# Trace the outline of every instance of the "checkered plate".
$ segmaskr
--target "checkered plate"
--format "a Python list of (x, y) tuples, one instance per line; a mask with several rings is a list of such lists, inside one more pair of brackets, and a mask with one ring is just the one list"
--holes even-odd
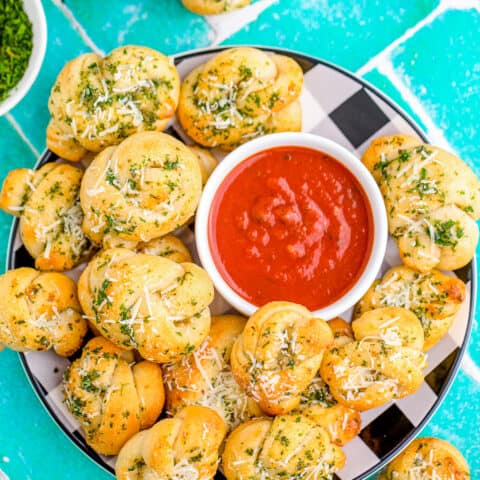
[[(347, 465), (335, 478), (343, 480), (358, 480), (365, 479), (379, 469), (409, 443), (422, 428), (440, 405), (454, 379), (469, 338), (476, 298), (476, 260), (456, 273), (467, 285), (467, 298), (461, 309), (449, 334), (428, 353), (429, 365), (424, 383), (414, 395), (369, 411), (362, 413), (362, 430), (358, 437), (346, 446)], [(416, 124), (394, 103), (364, 81), (333, 65), (304, 55), (277, 49), (267, 49), (267, 51), (286, 54), (298, 61), (305, 73), (305, 86), (301, 99), (303, 110), (303, 130), (329, 138), (344, 146), (358, 156), (362, 154), (374, 137), (396, 133), (414, 134), (426, 140), (425, 136)], [(112, 473), (116, 458), (97, 455), (86, 443), (78, 423), (64, 406), (61, 385), (62, 373), (72, 359), (64, 359), (51, 352), (29, 352), (20, 356), (27, 375), (41, 401), (57, 424), (74, 443), (97, 464)], [(7, 263), (9, 269), (33, 265), (33, 261), (24, 248), (19, 237), (16, 220), (12, 224)], [(176, 56), (175, 62), (182, 77), (222, 48), (198, 51)], [(382, 268), (382, 273), (390, 267), (401, 263), (396, 246), (390, 241)], [(191, 142), (175, 120), (168, 129), (169, 133), (187, 142)], [(193, 230), (187, 229), (182, 233), (182, 238), (192, 250), (196, 259)], [(214, 314), (223, 313), (231, 307), (217, 296), (212, 309)], [(59, 159), (48, 150), (38, 162), (37, 168), (45, 163)], [(77, 267), (70, 275), (76, 279), (82, 267)], [(343, 314), (345, 320), (350, 320), (350, 311)], [(215, 151), (220, 160), (223, 154)], [(219, 472), (217, 479), (225, 478)]]

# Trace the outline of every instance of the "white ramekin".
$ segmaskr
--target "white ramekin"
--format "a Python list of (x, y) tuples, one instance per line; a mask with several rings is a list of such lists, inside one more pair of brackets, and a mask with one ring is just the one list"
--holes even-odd
[(44, 11), (41, 0), (23, 0), (24, 5), (24, 9), (32, 24), (33, 34), (33, 47), (28, 66), (22, 78), (19, 82), (11, 91), (9, 95), (4, 101), (0, 103), (0, 116), (7, 113), (21, 101), (28, 92), (35, 80), (39, 72), (45, 55), (47, 40), (47, 25)]
[(387, 244), (388, 230), (387, 218), (383, 199), (378, 187), (370, 173), (357, 157), (340, 145), (326, 138), (306, 133), (292, 133), (288, 132), (269, 135), (253, 140), (241, 146), (225, 157), (214, 171), (208, 181), (202, 194), (197, 212), (195, 225), (196, 245), (202, 265), (210, 276), (216, 288), (222, 297), (237, 310), (248, 316), (252, 315), (259, 307), (244, 299), (229, 286), (217, 269), (211, 253), (208, 235), (208, 225), (211, 206), (214, 198), (219, 187), (228, 174), (239, 164), (256, 153), (275, 147), (290, 146), (302, 146), (323, 152), (333, 157), (347, 168), (356, 178), (362, 186), (369, 202), (372, 211), (374, 230), (370, 257), (361, 275), (357, 281), (347, 293), (330, 305), (313, 312), (318, 317), (327, 320), (339, 315), (354, 306), (366, 292), (374, 281), (383, 261)]

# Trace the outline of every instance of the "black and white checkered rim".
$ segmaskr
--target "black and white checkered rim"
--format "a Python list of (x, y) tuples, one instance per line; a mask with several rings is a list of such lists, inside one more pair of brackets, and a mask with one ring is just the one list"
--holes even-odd
[[(429, 369), (422, 387), (414, 395), (369, 411), (362, 413), (362, 429), (359, 436), (346, 446), (347, 466), (333, 478), (340, 480), (364, 480), (379, 470), (409, 444), (423, 428), (442, 403), (456, 375), (469, 340), (474, 316), (477, 291), (476, 257), (471, 264), (454, 273), (467, 283), (467, 292), (470, 298), (465, 304), (449, 334), (429, 352)], [(336, 65), (299, 53), (283, 49), (259, 47), (260, 49), (293, 57), (302, 67), (305, 73), (305, 87), (302, 96), (302, 105), (304, 112), (304, 130), (325, 136), (339, 143), (360, 156), (374, 137), (398, 132), (415, 134), (427, 142), (426, 136), (415, 122), (396, 104), (368, 83)], [(113, 473), (113, 459), (98, 455), (87, 445), (81, 431), (72, 419), (65, 415), (58, 385), (62, 372), (58, 367), (61, 358), (48, 353), (42, 353), (41, 361), (50, 366), (55, 365), (52, 374), (43, 364), (39, 370), (37, 352), (19, 355), (23, 368), (40, 401), (57, 424), (74, 444), (92, 460), (109, 473)], [(10, 233), (7, 255), (7, 268), (11, 269), (33, 264), (24, 248), (15, 243), (17, 236), (18, 219), (14, 219)], [(219, 52), (231, 46), (191, 51), (175, 57), (175, 63), (182, 77), (214, 53)], [(46, 151), (37, 163), (36, 168), (58, 158), (52, 152)], [(177, 123), (167, 130), (170, 134), (186, 139)], [(382, 271), (398, 263), (398, 258), (389, 258), (388, 250)], [(225, 478), (219, 473), (216, 478), (221, 479)], [(68, 364), (68, 360), (62, 359), (64, 365)]]

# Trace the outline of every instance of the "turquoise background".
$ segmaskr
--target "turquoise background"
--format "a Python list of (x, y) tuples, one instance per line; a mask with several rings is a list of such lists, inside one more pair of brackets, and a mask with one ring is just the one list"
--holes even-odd
[[(358, 72), (405, 108), (427, 131), (434, 140), (454, 149), (480, 175), (480, 2), (476, 0), (257, 0), (251, 10), (260, 13), (255, 21), (247, 12), (236, 24), (237, 28), (223, 43), (228, 44), (260, 44), (290, 48), (334, 62), (354, 72)], [(68, 0), (64, 5), (58, 0), (43, 0), (49, 31), (46, 58), (37, 80), (26, 98), (7, 115), (0, 118), (0, 148), (3, 158), (0, 168), (0, 179), (12, 168), (33, 166), (39, 154), (45, 147), (45, 131), (48, 120), (47, 100), (52, 83), (65, 61), (90, 49), (91, 41), (101, 50), (107, 51), (123, 43), (145, 44), (170, 54), (218, 43), (218, 33), (208, 20), (185, 10), (178, 0)], [(0, 377), (0, 468), (13, 480), (71, 480), (111, 478), (78, 451), (56, 426), (41, 406), (25, 377), (16, 354), (5, 350), (0, 355), (3, 373)], [(480, 479), (480, 431), (478, 427), (480, 395), (480, 331), (476, 321), (466, 358), (447, 398), (423, 433), (449, 439), (465, 454), (471, 466), (473, 479)], [(11, 221), (10, 216), (0, 213), (0, 256), (2, 269)]]

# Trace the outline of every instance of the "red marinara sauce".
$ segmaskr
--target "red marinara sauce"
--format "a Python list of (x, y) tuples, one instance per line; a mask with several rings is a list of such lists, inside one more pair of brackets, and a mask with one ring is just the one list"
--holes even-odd
[(373, 224), (371, 209), (363, 189), (352, 173), (331, 156), (310, 148), (291, 146), (273, 148), (253, 155), (234, 168), (222, 183), (213, 201), (209, 219), (209, 242), (216, 267), (225, 280), (241, 297), (258, 306), (274, 300), (284, 300), (299, 303), (312, 310), (330, 305), (350, 289), (363, 272), (372, 248)]

